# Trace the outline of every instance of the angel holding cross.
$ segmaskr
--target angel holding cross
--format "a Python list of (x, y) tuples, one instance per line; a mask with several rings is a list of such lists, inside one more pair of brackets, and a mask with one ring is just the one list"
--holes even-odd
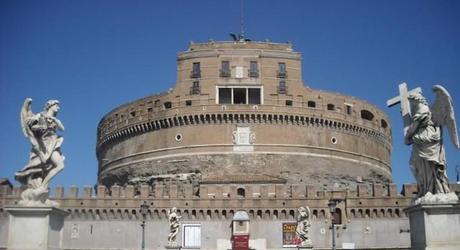
[[(445, 88), (439, 85), (434, 85), (433, 90), (436, 95), (436, 101), (430, 108), (427, 101), (418, 87), (415, 91), (407, 92), (405, 84), (401, 84), (400, 87), (401, 98), (400, 98), (403, 117), (408, 119), (404, 119), (405, 123), (405, 143), (412, 146), (412, 151), (410, 161), (411, 170), (416, 180), (418, 191), (418, 199), (415, 203), (420, 202), (422, 197), (428, 196), (429, 197), (438, 195), (437, 198), (431, 200), (428, 202), (442, 202), (442, 200), (459, 199), (451, 195), (443, 198), (442, 193), (447, 195), (451, 193), (448, 185), (448, 180), (446, 172), (447, 166), (445, 155), (445, 150), (443, 144), (443, 134), (442, 127), (446, 126), (454, 145), (458, 148), (460, 147), (451, 97)], [(387, 103), (390, 106), (394, 105), (391, 100)], [(406, 100), (406, 104), (402, 103)]]

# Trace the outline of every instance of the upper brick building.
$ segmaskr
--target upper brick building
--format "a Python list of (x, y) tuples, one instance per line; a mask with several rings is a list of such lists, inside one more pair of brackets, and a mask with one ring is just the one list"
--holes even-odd
[(205, 183), (301, 183), (320, 186), (327, 185), (355, 188), (356, 183), (391, 183), (391, 128), (387, 115), (370, 103), (342, 94), (312, 89), (304, 85), (302, 78), (301, 54), (293, 50), (291, 43), (281, 43), (242, 41), (218, 42), (211, 41), (206, 43), (191, 43), (187, 51), (179, 53), (177, 57), (177, 84), (167, 92), (143, 98), (116, 108), (103, 117), (98, 126), (97, 154), (99, 162), (98, 182), (107, 186), (115, 184), (140, 183), (158, 184), (159, 182), (192, 183), (196, 186)]

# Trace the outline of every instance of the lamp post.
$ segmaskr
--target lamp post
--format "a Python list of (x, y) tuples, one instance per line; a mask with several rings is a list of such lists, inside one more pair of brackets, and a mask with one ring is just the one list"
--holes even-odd
[(142, 242), (141, 244), (142, 250), (146, 249), (145, 248), (145, 226), (146, 216), (148, 212), (149, 206), (145, 200), (144, 203), (140, 205), (140, 211), (142, 215), (143, 220), (142, 221), (141, 225), (142, 229)]
[(328, 204), (329, 209), (331, 214), (331, 220), (332, 238), (332, 250), (336, 250), (335, 235), (335, 216), (337, 204), (342, 200), (339, 199), (331, 199)]

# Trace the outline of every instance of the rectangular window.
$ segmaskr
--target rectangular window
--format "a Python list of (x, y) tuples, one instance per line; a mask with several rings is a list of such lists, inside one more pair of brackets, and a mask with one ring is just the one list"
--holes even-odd
[(278, 77), (281, 78), (285, 78), (287, 77), (286, 64), (284, 62), (280, 62), (279, 64), (278, 62)]
[(216, 97), (218, 100), (218, 104), (255, 104), (257, 105), (262, 103), (262, 94), (263, 92), (261, 88), (255, 87), (218, 87), (216, 92), (218, 92)]
[(257, 61), (250, 61), (250, 65), (249, 74), (250, 77), (258, 77), (259, 75), (258, 66)]
[(352, 113), (352, 106), (350, 105), (345, 105), (346, 107), (346, 113), (349, 115), (353, 114)]
[(285, 94), (287, 93), (287, 89), (286, 82), (285, 80), (280, 80), (279, 83), (278, 90), (278, 94)]
[(191, 91), (190, 89), (190, 94), (200, 94), (201, 90), (199, 81), (193, 81), (192, 84)]
[(230, 88), (219, 88), (219, 104), (232, 104), (232, 99), (231, 97), (232, 93), (232, 89)]
[(223, 77), (230, 77), (231, 75), (230, 69), (230, 65), (229, 61), (222, 61), (221, 63), (221, 67), (220, 76)]
[(183, 225), (182, 236), (182, 242), (183, 248), (195, 248), (199, 249), (201, 246), (201, 225), (197, 224), (185, 224)]
[(246, 104), (246, 89), (244, 88), (234, 88), (233, 91), (233, 104)]
[(260, 88), (249, 88), (248, 90), (249, 104), (261, 104), (261, 98)]
[(194, 62), (192, 66), (191, 78), (199, 78), (201, 77), (200, 62)]

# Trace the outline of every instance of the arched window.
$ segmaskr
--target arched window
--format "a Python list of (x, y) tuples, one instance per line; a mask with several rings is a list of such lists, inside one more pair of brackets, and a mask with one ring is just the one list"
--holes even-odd
[(392, 209), (388, 209), (387, 212), (388, 217), (393, 217), (393, 213)]
[(378, 216), (378, 210), (377, 209), (373, 209), (372, 216), (373, 218), (377, 218)]
[(308, 101), (307, 104), (308, 107), (315, 108), (316, 107), (316, 103), (313, 101)]
[(257, 210), (257, 219), (262, 219), (262, 210)]
[(314, 219), (318, 218), (318, 210), (313, 210), (313, 217)]
[(264, 215), (264, 219), (269, 219), (270, 217), (270, 211), (268, 210), (266, 210)]
[(196, 210), (192, 210), (192, 219), (196, 219), (197, 215)]
[(352, 218), (356, 218), (356, 213), (355, 209), (351, 209), (350, 214), (351, 212), (351, 216)]
[(336, 208), (335, 214), (334, 212), (333, 215), (333, 219), (332, 217), (334, 224), (342, 224), (342, 215), (341, 210), (340, 208)]
[(237, 189), (237, 196), (243, 198), (245, 197), (245, 189), (241, 187)]
[(327, 107), (328, 110), (333, 110), (331, 111), (335, 110), (335, 105), (333, 104), (328, 104)]
[(381, 119), (381, 127), (383, 128), (387, 128), (388, 127), (388, 123), (383, 119)]
[(289, 211), (290, 219), (294, 219), (295, 217), (295, 211), (293, 210), (291, 210)]
[(374, 118), (374, 114), (371, 112), (367, 110), (361, 110), (361, 118), (367, 120), (372, 121)]

